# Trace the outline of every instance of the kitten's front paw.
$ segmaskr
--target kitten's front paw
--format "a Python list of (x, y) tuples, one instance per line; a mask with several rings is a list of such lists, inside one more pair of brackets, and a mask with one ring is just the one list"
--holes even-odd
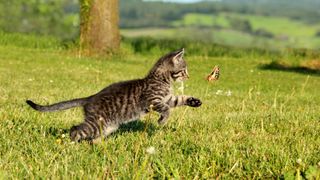
[(198, 107), (202, 105), (202, 104), (201, 100), (193, 97), (189, 97), (191, 98), (188, 98), (186, 102), (188, 106), (194, 107)]

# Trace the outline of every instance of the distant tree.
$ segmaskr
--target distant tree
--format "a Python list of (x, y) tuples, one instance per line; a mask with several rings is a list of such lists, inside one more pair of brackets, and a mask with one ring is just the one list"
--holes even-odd
[(77, 26), (78, 14), (78, 9), (67, 11), (67, 7), (79, 6), (75, 1), (59, 0), (20, 0), (8, 1), (0, 0), (0, 29), (6, 32), (11, 32), (30, 33), (35, 34), (55, 36), (59, 37), (63, 39), (73, 38), (78, 35), (78, 28), (73, 28)]
[(254, 35), (263, 37), (268, 38), (273, 38), (274, 36), (272, 33), (264, 29), (260, 29), (262, 28), (255, 30), (252, 34)]
[(239, 18), (229, 17), (229, 21), (232, 29), (248, 33), (252, 33), (252, 27), (249, 21), (247, 20), (241, 19)]
[(118, 0), (79, 0), (80, 4), (80, 53), (87, 55), (100, 55), (117, 50), (120, 44), (120, 37), (118, 25), (119, 20), (118, 5)]

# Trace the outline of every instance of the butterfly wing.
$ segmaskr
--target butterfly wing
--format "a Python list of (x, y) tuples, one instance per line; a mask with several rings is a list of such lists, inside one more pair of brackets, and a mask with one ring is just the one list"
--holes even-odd
[(210, 81), (218, 80), (220, 76), (220, 68), (217, 66), (215, 66), (212, 71), (207, 77), (207, 80)]

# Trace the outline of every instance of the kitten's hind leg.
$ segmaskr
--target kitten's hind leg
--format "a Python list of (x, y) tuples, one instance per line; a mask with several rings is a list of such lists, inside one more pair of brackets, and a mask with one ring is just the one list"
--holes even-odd
[[(71, 141), (79, 142), (83, 140), (88, 140), (94, 143), (97, 142), (97, 143), (102, 140), (100, 139), (106, 137), (117, 130), (119, 126), (117, 125), (102, 125), (102, 122), (100, 126), (96, 123), (90, 122), (85, 121), (79, 125), (71, 127), (70, 134)], [(103, 137), (101, 137), (101, 135), (102, 133)]]
[(101, 136), (92, 140), (93, 145), (94, 144), (98, 144), (101, 143), (102, 139), (106, 138), (108, 136), (117, 130), (119, 127), (118, 125), (109, 125), (103, 128), (103, 136)]
[(70, 129), (70, 135), (71, 141), (79, 142), (83, 140), (91, 140), (97, 138), (101, 135), (101, 125), (99, 125), (97, 121), (89, 121), (87, 118), (84, 122), (78, 125), (74, 126)]
[(103, 129), (103, 133), (104, 137), (106, 137), (110, 135), (112, 133), (116, 131), (119, 127), (119, 125), (113, 124), (107, 126)]
[(81, 125), (83, 124), (81, 124), (79, 125), (73, 126), (70, 130), (70, 137), (71, 141), (77, 142), (81, 142), (79, 141), (86, 139), (87, 135), (88, 134), (84, 131), (83, 130)]

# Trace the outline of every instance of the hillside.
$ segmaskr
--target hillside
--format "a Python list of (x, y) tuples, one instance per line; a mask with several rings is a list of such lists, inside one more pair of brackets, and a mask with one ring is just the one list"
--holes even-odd
[[(233, 46), (256, 47), (272, 49), (302, 48), (313, 49), (319, 49), (320, 45), (320, 25), (318, 19), (320, 19), (320, 12), (317, 10), (320, 5), (318, 0), (308, 0), (304, 1), (294, 0), (228, 0), (209, 2), (202, 2), (189, 4), (173, 3), (154, 2), (138, 0), (120, 0), (120, 21), (119, 25), (122, 31), (122, 35), (128, 37), (133, 37), (150, 36), (154, 38), (176, 38), (207, 42)], [(31, 1), (18, 0), (14, 1), (4, 1), (0, 6), (0, 30), (6, 32), (18, 32), (30, 34), (45, 35), (54, 36), (69, 42), (77, 41), (79, 33), (79, 2), (63, 0), (59, 1)]]
[(124, 36), (131, 37), (136, 37), (147, 36), (155, 38), (176, 38), (207, 42), (213, 42), (232, 46), (243, 47), (256, 47), (276, 50), (288, 48), (297, 48), (318, 49), (320, 46), (320, 36), (317, 35), (320, 28), (320, 25), (314, 24), (306, 24), (301, 21), (299, 21), (283, 17), (278, 17), (255, 15), (250, 15), (235, 13), (220, 13), (215, 15), (195, 13), (188, 13), (178, 20), (171, 22), (171, 27), (145, 28), (124, 29), (121, 31)]

